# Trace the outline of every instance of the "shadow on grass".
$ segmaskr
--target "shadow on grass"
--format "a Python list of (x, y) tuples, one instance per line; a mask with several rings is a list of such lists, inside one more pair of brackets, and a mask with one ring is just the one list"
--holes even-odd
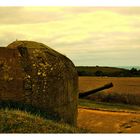
[(48, 110), (45, 111), (40, 108), (35, 107), (31, 105), (18, 102), (8, 100), (6, 101), (0, 101), (0, 109), (7, 109), (5, 108), (11, 109), (15, 109), (31, 113), (31, 114), (40, 116), (46, 119), (57, 121), (61, 120), (60, 119), (60, 118), (55, 112), (53, 116), (51, 113), (51, 116), (48, 112), (50, 111)]

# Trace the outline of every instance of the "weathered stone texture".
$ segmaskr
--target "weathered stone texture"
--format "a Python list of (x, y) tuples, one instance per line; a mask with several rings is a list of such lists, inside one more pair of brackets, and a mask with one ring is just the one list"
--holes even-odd
[(12, 43), (6, 48), (0, 48), (0, 100), (10, 100), (32, 105), (41, 109), (45, 111), (50, 115), (55, 116), (66, 122), (76, 126), (77, 114), (78, 82), (78, 78), (76, 70), (72, 62), (66, 57), (46, 46), (44, 44), (30, 41), (16, 41)]

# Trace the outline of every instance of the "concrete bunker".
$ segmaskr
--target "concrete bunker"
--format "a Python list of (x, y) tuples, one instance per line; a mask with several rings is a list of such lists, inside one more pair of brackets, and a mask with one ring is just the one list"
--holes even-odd
[(78, 79), (77, 72), (74, 65), (73, 65), (72, 61), (63, 55), (53, 50), (47, 46), (41, 43), (30, 41), (16, 41), (5, 47), (1, 47), (0, 50), (0, 101), (13, 101), (31, 105), (40, 109), (47, 112), (49, 115), (54, 116), (60, 120), (61, 120), (72, 125), (76, 125), (77, 117), (77, 110), (78, 88)]

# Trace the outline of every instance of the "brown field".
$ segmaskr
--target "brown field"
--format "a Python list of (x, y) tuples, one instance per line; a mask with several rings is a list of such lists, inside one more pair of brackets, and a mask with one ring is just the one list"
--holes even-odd
[[(80, 127), (84, 127), (92, 133), (140, 133), (140, 115), (138, 111), (135, 111), (138, 113), (125, 112), (115, 111), (103, 110), (87, 109), (79, 107), (78, 112), (78, 126)], [(111, 88), (97, 93), (88, 97), (88, 99), (91, 99), (97, 101), (103, 101), (117, 103), (135, 104), (140, 105), (140, 78), (133, 78), (135, 77), (130, 78), (126, 78), (108, 77), (79, 77), (79, 92), (87, 91), (88, 90), (102, 86), (105, 84), (112, 82), (114, 86)]]
[(104, 91), (104, 92), (109, 93), (118, 93), (129, 94), (127, 93), (131, 94), (135, 94), (140, 95), (140, 78), (138, 77), (135, 78), (135, 77), (117, 78), (119, 77), (79, 77), (79, 88), (80, 92), (83, 91), (90, 90), (90, 89), (98, 87), (110, 82), (112, 82), (114, 86), (112, 88), (105, 90)]
[(124, 78), (116, 77), (79, 77), (79, 92), (87, 91), (88, 90), (99, 87), (110, 82), (112, 82), (114, 86), (112, 88), (99, 92), (95, 94), (88, 98), (95, 100), (103, 101), (116, 102), (121, 102), (131, 104), (136, 104), (140, 105), (140, 78), (136, 77), (128, 77)]
[(81, 127), (86, 128), (89, 132), (98, 133), (140, 133), (140, 114), (131, 113), (119, 112), (112, 112), (99, 110), (95, 110), (79, 108), (78, 111), (78, 126)]

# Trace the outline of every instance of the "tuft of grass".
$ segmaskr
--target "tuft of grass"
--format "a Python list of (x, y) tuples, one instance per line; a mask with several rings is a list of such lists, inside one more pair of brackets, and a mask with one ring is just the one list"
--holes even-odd
[(70, 125), (62, 123), (60, 123), (50, 120), (44, 118), (37, 115), (30, 114), (29, 112), (22, 111), (18, 110), (14, 110), (6, 108), (4, 109), (0, 109), (0, 133), (85, 133), (86, 131), (86, 130), (70, 126)]

